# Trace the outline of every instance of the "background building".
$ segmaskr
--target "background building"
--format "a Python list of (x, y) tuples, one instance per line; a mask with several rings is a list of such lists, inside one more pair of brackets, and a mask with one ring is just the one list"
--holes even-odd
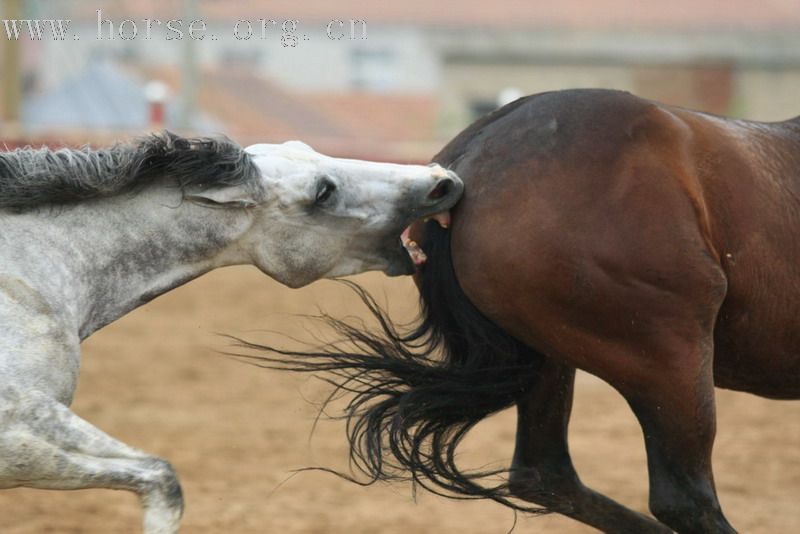
[[(152, 126), (144, 90), (149, 81), (160, 80), (169, 87), (164, 125), (177, 130), (224, 131), (245, 143), (301, 138), (328, 152), (357, 155), (374, 154), (397, 159), (426, 159), (473, 119), (520, 95), (570, 87), (607, 87), (627, 90), (645, 97), (715, 113), (772, 121), (800, 114), (800, 6), (786, 0), (677, 0), (669, 2), (606, 0), (498, 0), (494, 2), (410, 0), (388, 4), (354, 0), (286, 2), (196, 0), (48, 2), (44, 0), (6, 0), (5, 8), (17, 3), (25, 19), (70, 19), (64, 38), (57, 40), (44, 22), (42, 39), (31, 39), (25, 27), (16, 41), (0, 34), (0, 46), (15, 48), (21, 62), (22, 101), (18, 121), (5, 120), (5, 136), (43, 136), (70, 139), (133, 133)], [(203, 20), (194, 25), (193, 39), (188, 31), (192, 20)]]

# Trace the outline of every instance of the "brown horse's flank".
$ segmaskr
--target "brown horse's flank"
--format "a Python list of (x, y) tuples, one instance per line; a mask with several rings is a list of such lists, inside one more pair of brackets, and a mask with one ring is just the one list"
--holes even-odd
[[(800, 311), (797, 270), (800, 265), (798, 203), (800, 184), (800, 152), (785, 123), (771, 126), (720, 119), (657, 105), (618, 92), (578, 91), (532, 97), (527, 106), (555, 116), (563, 127), (555, 148), (520, 178), (495, 183), (499, 196), (475, 198), (470, 193), (474, 181), (497, 180), (496, 168), (516, 168), (513, 159), (532, 160), (531, 148), (510, 144), (506, 152), (481, 150), (480, 164), (456, 169), (467, 182), (467, 194), (454, 215), (452, 253), (457, 277), (468, 297), (498, 325), (547, 356), (559, 377), (575, 366), (590, 371), (616, 387), (628, 399), (645, 432), (651, 478), (651, 509), (660, 520), (677, 531), (723, 532), (732, 530), (720, 511), (714, 489), (710, 458), (714, 432), (713, 384), (774, 396), (797, 397), (800, 393), (797, 334), (785, 335), (782, 350), (741, 352), (734, 346), (757, 331), (775, 330), (773, 306), (777, 294), (794, 289), (792, 314), (781, 318), (787, 328)], [(547, 438), (541, 434), (525, 441), (522, 428), (512, 478), (519, 494), (542, 492), (549, 471), (563, 471), (572, 464), (524, 449), (541, 449), (533, 441)], [(638, 517), (605, 519), (616, 504), (592, 505), (594, 495), (576, 482), (568, 492), (584, 511), (569, 514), (605, 530), (641, 530)], [(772, 320), (749, 326), (728, 318), (745, 313), (766, 295), (763, 310)], [(746, 243), (767, 226), (775, 245), (754, 258), (748, 254)], [(751, 156), (762, 151), (780, 154), (782, 167), (770, 162), (772, 173), (763, 185), (761, 162)], [(511, 215), (503, 233), (481, 221), (502, 210)], [(746, 269), (769, 270), (775, 281), (766, 292)], [(529, 424), (554, 417), (530, 406)], [(553, 398), (552, 385), (543, 383), (533, 392)], [(774, 195), (773, 181), (781, 182), (792, 194)], [(483, 135), (514, 136), (506, 126)], [(529, 121), (518, 120), (516, 129), (535, 129)], [(726, 298), (733, 293), (745, 301), (733, 304)], [(447, 147), (436, 159), (445, 163), (449, 157)], [(740, 145), (747, 143), (765, 148), (742, 150)], [(566, 403), (560, 410), (566, 418), (569, 408)], [(522, 204), (518, 197), (535, 198)]]
[[(715, 430), (714, 386), (779, 398), (800, 398), (800, 123), (800, 119), (770, 124), (726, 119), (658, 104), (616, 91), (576, 90), (540, 94), (520, 100), (476, 122), (451, 141), (433, 160), (456, 171), (466, 184), (466, 193), (453, 212), (452, 230), (448, 233), (429, 223), (411, 231), (430, 259), (416, 275), (424, 305), (423, 323), (417, 333), (404, 337), (378, 309), (385, 332), (372, 336), (348, 329), (342, 332), (365, 350), (357, 352), (294, 353), (293, 369), (335, 371), (356, 394), (348, 414), (352, 455), (374, 479), (396, 478), (405, 470), (410, 478), (462, 497), (486, 497), (521, 507), (513, 496), (610, 532), (735, 532), (720, 510), (710, 462)], [(566, 440), (576, 368), (605, 379), (625, 397), (642, 426), (648, 457), (651, 519), (584, 487), (571, 462)], [(462, 473), (455, 463), (455, 447), (468, 429), (489, 413), (516, 404), (518, 413), (517, 443), (507, 485), (478, 486), (479, 473)], [(281, 358), (264, 356), (265, 365)]]

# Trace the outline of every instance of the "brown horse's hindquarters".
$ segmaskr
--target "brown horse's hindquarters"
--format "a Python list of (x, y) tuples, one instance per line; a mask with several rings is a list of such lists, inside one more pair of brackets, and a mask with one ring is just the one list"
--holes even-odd
[[(528, 169), (528, 176), (505, 179), (506, 162), (500, 153), (471, 154), (485, 168), (498, 169), (494, 176), (477, 170), (466, 176), (467, 194), (454, 213), (452, 254), (455, 273), (467, 297), (492, 321), (545, 356), (567, 366), (581, 368), (606, 380), (625, 396), (640, 421), (646, 437), (651, 484), (651, 510), (662, 522), (681, 532), (733, 532), (721, 512), (715, 493), (710, 459), (715, 431), (713, 363), (713, 328), (728, 283), (711, 247), (695, 172), (687, 158), (684, 144), (690, 136), (679, 120), (645, 106), (614, 116), (620, 127), (598, 140), (589, 128), (572, 133), (567, 152), (585, 148), (586, 158), (574, 159), (551, 153), (552, 162), (532, 149), (529, 162), (513, 160), (513, 170)], [(582, 520), (589, 522), (610, 513), (614, 504), (598, 501)], [(491, 179), (493, 195), (470, 196), (469, 190), (487, 191)], [(549, 442), (557, 435), (548, 433), (539, 437)]]

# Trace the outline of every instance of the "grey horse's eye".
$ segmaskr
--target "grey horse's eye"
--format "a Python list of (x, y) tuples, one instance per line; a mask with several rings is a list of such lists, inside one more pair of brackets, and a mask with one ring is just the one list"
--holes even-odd
[(323, 178), (319, 183), (316, 197), (315, 202), (317, 204), (322, 204), (326, 202), (332, 195), (336, 190), (336, 184), (327, 178)]

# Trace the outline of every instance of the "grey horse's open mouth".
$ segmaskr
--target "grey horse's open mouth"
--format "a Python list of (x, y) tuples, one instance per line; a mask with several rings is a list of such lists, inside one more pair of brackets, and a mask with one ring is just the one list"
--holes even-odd
[(464, 189), (464, 185), (461, 179), (452, 171), (436, 167), (434, 176), (440, 179), (433, 189), (427, 194), (427, 209), (439, 210), (411, 222), (403, 231), (400, 236), (401, 252), (406, 269), (412, 273), (426, 263), (427, 256), (420, 246), (410, 237), (411, 227), (418, 221), (426, 222), (434, 219), (442, 228), (449, 229), (451, 222), (451, 215), (450, 210), (462, 196)]
[[(411, 226), (408, 226), (401, 235), (401, 242), (411, 260), (415, 267), (421, 267), (427, 260), (427, 256), (417, 242), (416, 242), (409, 237)], [(436, 220), (442, 228), (448, 228), (450, 224), (451, 218), (449, 210), (434, 214), (425, 218), (424, 220)]]

